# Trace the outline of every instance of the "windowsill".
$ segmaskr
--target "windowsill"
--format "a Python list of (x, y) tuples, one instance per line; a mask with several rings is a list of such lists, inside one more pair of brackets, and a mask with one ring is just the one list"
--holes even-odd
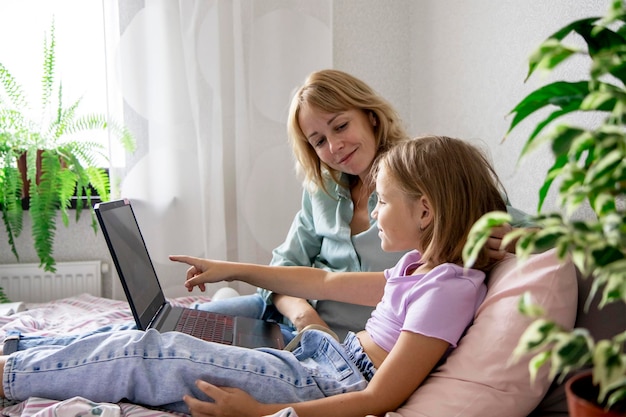
[[(80, 204), (82, 209), (88, 209), (93, 208), (88, 205), (86, 196), (80, 198), (73, 196), (70, 205), (70, 209), (75, 210)], [(27, 197), (22, 200), (22, 206), (23, 210), (29, 210), (30, 204), (30, 199), (31, 198)], [(101, 202), (101, 198), (98, 196), (91, 196), (91, 204), (92, 206), (97, 203)]]

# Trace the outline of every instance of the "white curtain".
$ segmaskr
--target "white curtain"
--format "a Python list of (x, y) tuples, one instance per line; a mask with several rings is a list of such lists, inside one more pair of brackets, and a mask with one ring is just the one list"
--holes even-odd
[[(120, 108), (126, 123), (137, 137), (138, 150), (127, 158), (124, 171), (113, 170), (120, 178), (117, 195), (131, 200), (158, 275), (168, 297), (186, 295), (182, 283), (185, 268), (167, 260), (168, 254), (183, 254), (247, 262), (268, 263), (272, 248), (281, 243), (300, 204), (301, 186), (295, 175), (292, 156), (286, 135), (286, 123), (289, 101), (294, 90), (312, 70), (332, 67), (332, 0), (144, 0), (103, 0), (106, 19), (111, 106)], [(244, 292), (251, 288), (237, 288)]]

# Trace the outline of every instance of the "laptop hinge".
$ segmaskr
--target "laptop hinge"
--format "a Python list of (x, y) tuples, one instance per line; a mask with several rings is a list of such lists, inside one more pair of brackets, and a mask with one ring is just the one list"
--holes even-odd
[(166, 320), (167, 320), (169, 311), (172, 309), (171, 305), (168, 303), (164, 303), (159, 309), (150, 323), (149, 323), (147, 328), (152, 328), (160, 330)]

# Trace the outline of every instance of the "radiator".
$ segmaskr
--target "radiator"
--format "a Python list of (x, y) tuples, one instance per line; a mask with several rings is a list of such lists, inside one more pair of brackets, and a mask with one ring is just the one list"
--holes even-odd
[(95, 296), (101, 296), (101, 261), (83, 261), (79, 262), (64, 262), (56, 264), (56, 273), (45, 272), (36, 264), (0, 264), (0, 284), (8, 298), (12, 301), (22, 301), (30, 303), (46, 302), (51, 300), (69, 297), (84, 293), (88, 293)]

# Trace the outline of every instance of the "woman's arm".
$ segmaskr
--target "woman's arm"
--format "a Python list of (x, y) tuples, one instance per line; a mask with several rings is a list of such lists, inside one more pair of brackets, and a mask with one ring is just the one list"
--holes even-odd
[(375, 306), (382, 298), (385, 282), (384, 272), (331, 272), (311, 267), (298, 267), (294, 266), (286, 267), (217, 261), (181, 255), (171, 255), (170, 260), (190, 265), (187, 271), (185, 285), (190, 292), (196, 285), (204, 292), (205, 284), (226, 281), (240, 280), (255, 286), (265, 288), (285, 294), (301, 298), (324, 299), (371, 306)]
[(199, 382), (198, 386), (210, 397), (214, 399), (214, 403), (204, 402), (187, 396), (184, 400), (190, 408), (191, 413), (194, 417), (205, 416), (261, 416), (271, 414), (287, 407), (293, 407), (299, 417), (316, 416), (336, 416), (347, 417), (354, 416), (361, 417), (369, 414), (380, 415), (398, 408), (421, 384), (444, 354), (449, 344), (441, 339), (431, 338), (415, 333), (404, 331), (395, 346), (378, 370), (365, 390), (328, 397), (322, 399), (292, 404), (260, 404), (243, 391), (231, 388), (219, 388), (205, 382)]

